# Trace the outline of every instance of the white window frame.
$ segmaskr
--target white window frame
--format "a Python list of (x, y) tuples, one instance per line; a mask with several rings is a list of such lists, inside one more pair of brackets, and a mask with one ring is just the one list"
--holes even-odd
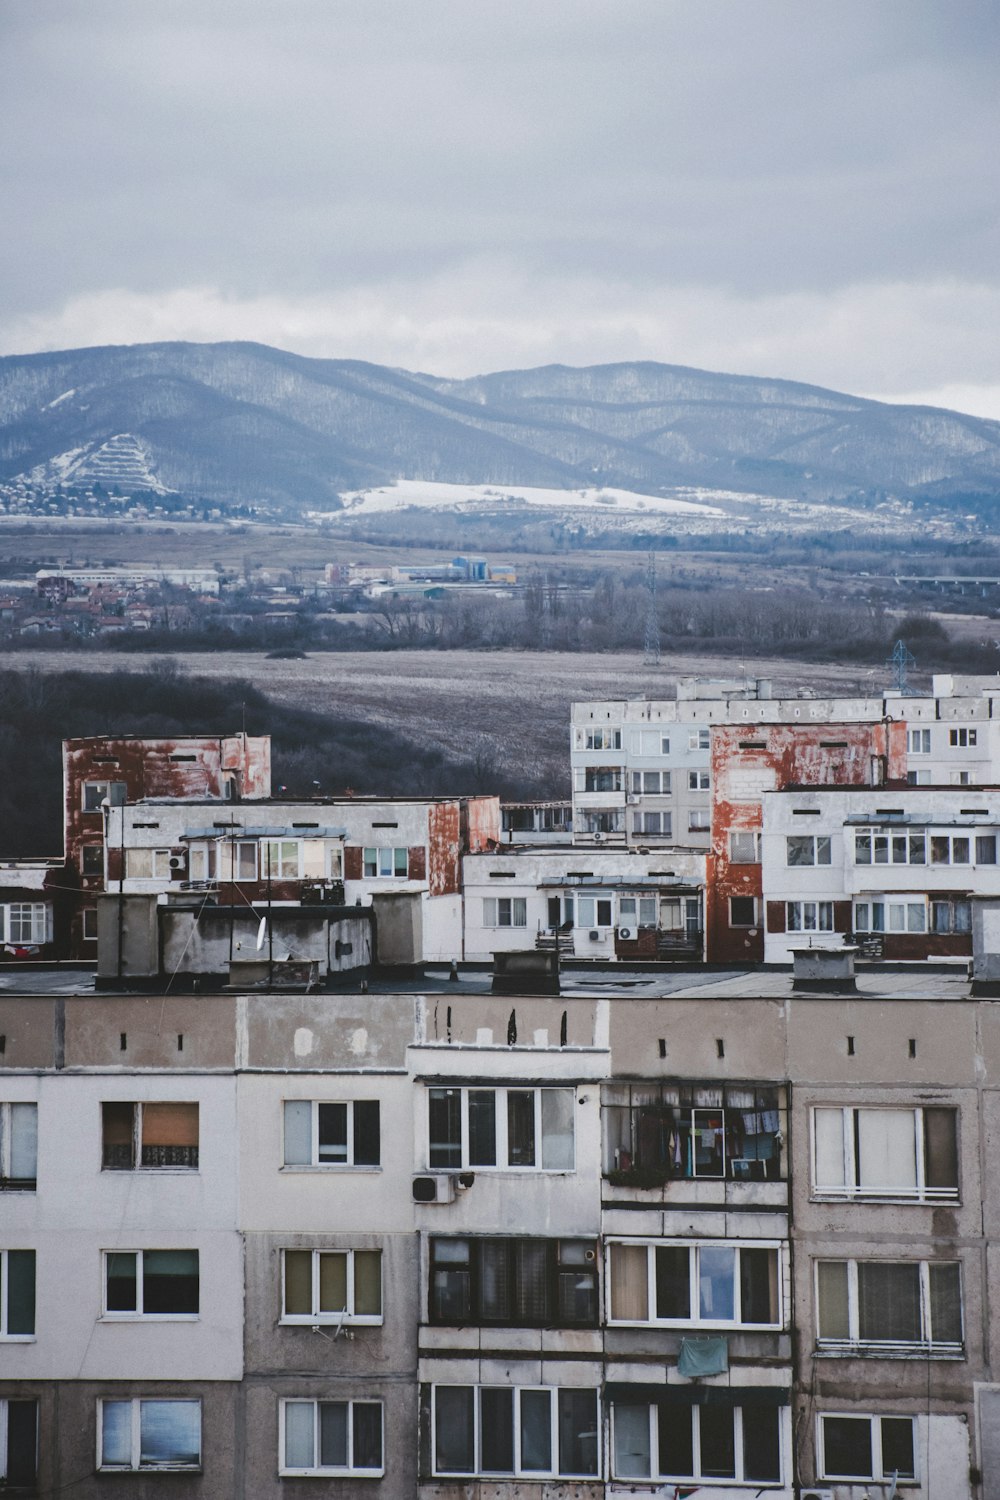
[[(381, 1158), (382, 1132), (382, 1120), (381, 1101), (366, 1096), (358, 1099), (296, 1099), (290, 1098), (282, 1100), (282, 1169), (286, 1171), (361, 1171), (368, 1172), (381, 1170), (381, 1163), (355, 1163), (355, 1105), (359, 1103), (379, 1102), (379, 1153)], [(291, 1163), (286, 1160), (285, 1127), (285, 1107), (289, 1104), (309, 1104), (311, 1108), (311, 1160), (307, 1163)], [(346, 1109), (346, 1159), (342, 1161), (322, 1160), (319, 1154), (319, 1105), (343, 1105)]]
[[(184, 1099), (151, 1099), (147, 1100), (113, 1099), (102, 1099), (101, 1171), (111, 1173), (134, 1172), (158, 1174), (168, 1173), (197, 1174), (200, 1168), (201, 1129), (201, 1110), (199, 1101)], [(147, 1106), (159, 1107), (164, 1105), (176, 1105), (195, 1106), (198, 1111), (198, 1140), (199, 1164), (194, 1166), (177, 1163), (166, 1165), (142, 1163), (142, 1153), (144, 1142), (143, 1115)], [(132, 1149), (133, 1165), (129, 1167), (109, 1167), (104, 1164), (103, 1108), (104, 1104), (130, 1105), (132, 1109)]]
[[(797, 835), (786, 835), (786, 866), (790, 868), (802, 868), (816, 866), (829, 867), (832, 863), (832, 840), (830, 835)], [(802, 846), (809, 845), (809, 858), (793, 861), (791, 856), (793, 842)]]
[[(701, 1479), (700, 1407), (696, 1405), (677, 1409), (691, 1412), (695, 1475), (670, 1474), (662, 1471), (659, 1461), (659, 1424), (656, 1404), (645, 1400), (613, 1400), (611, 1404), (610, 1468), (612, 1478), (621, 1484), (642, 1488), (644, 1480), (652, 1480), (655, 1484), (668, 1483), (682, 1488), (694, 1485), (729, 1486), (740, 1485), (755, 1486), (758, 1494), (781, 1485), (782, 1480), (747, 1480), (743, 1477), (745, 1469), (744, 1446), (744, 1406), (733, 1405), (734, 1429), (735, 1477), (727, 1479), (714, 1476)], [(618, 1405), (646, 1407), (649, 1426), (650, 1475), (622, 1476), (617, 1471), (617, 1409)], [(784, 1447), (780, 1411), (777, 1407), (779, 1428), (779, 1469), (784, 1472)]]
[(931, 732), (929, 728), (910, 728), (907, 735), (907, 746), (908, 754), (915, 755), (929, 755), (931, 751)]
[(219, 868), (218, 847), (218, 840), (198, 840), (190, 843), (188, 851), (188, 877), (193, 882), (217, 881)]
[(630, 735), (630, 750), (633, 755), (644, 759), (670, 755), (670, 740), (669, 736), (662, 734), (660, 730), (644, 728), (637, 730), (633, 730)]
[(688, 832), (709, 832), (711, 828), (711, 814), (709, 809), (691, 808), (688, 813)]
[[(455, 1086), (461, 1097), (461, 1164), (448, 1167), (429, 1166), (428, 1171), (469, 1171), (482, 1172), (567, 1174), (576, 1170), (576, 1147), (575, 1114), (569, 1115), (573, 1125), (573, 1162), (570, 1166), (547, 1167), (543, 1165), (545, 1139), (542, 1127), (542, 1094), (547, 1093), (571, 1094), (574, 1111), (576, 1104), (576, 1087), (515, 1086), (499, 1087), (491, 1083), (481, 1086)], [(534, 1094), (534, 1134), (537, 1162), (532, 1165), (510, 1164), (509, 1155), (507, 1096), (509, 1092)], [(469, 1093), (492, 1093), (494, 1097), (494, 1128), (497, 1160), (495, 1164), (470, 1163)], [(428, 1162), (430, 1155), (430, 1088), (427, 1095), (426, 1141)]]
[[(647, 892), (626, 893), (618, 896), (618, 927), (627, 926), (637, 928), (656, 928), (658, 924), (658, 900), (656, 896)], [(626, 903), (631, 903), (633, 910), (629, 911), (626, 907)]]
[(585, 727), (579, 730), (577, 744), (579, 749), (589, 752), (598, 751), (620, 750), (622, 746), (622, 735), (621, 726), (605, 726)]
[[(0, 941), (10, 946), (25, 947), (41, 946), (53, 940), (53, 919), (51, 902), (18, 902), (0, 903)], [(24, 922), (28, 922), (30, 936), (24, 936), (20, 929)], [(13, 929), (16, 922), (20, 931), (15, 936)]]
[[(492, 929), (509, 928), (522, 928), (527, 926), (527, 899), (522, 896), (483, 897), (483, 927)], [(505, 911), (509, 920), (502, 920)]]
[[(200, 1398), (142, 1397), (108, 1398), (98, 1400), (97, 1425), (97, 1469), (102, 1472), (201, 1472), (203, 1466), (202, 1427), (202, 1403)], [(199, 1456), (196, 1464), (176, 1462), (141, 1463), (141, 1409), (144, 1404), (162, 1404), (170, 1401), (180, 1404), (197, 1406), (199, 1415)], [(131, 1407), (131, 1462), (127, 1465), (105, 1462), (103, 1452), (103, 1410), (105, 1405), (123, 1405), (127, 1402)]]
[(688, 789), (691, 791), (706, 791), (710, 790), (710, 771), (706, 769), (693, 769), (688, 772)]
[[(614, 925), (615, 896), (612, 891), (589, 891), (585, 892), (578, 892), (576, 896), (576, 917), (575, 924), (578, 928), (585, 929), (610, 930)], [(608, 922), (600, 921), (600, 907), (604, 903), (608, 908)], [(585, 907), (585, 903), (591, 903), (593, 916), (587, 919), (583, 914), (583, 910), (591, 908)]]
[[(197, 1247), (190, 1246), (176, 1247), (189, 1253), (192, 1249), (198, 1258), (199, 1312), (143, 1312), (144, 1282), (144, 1258), (147, 1250), (127, 1246), (101, 1252), (101, 1270), (102, 1320), (112, 1322), (144, 1322), (193, 1323), (201, 1320), (201, 1255)], [(113, 1255), (136, 1255), (136, 1309), (109, 1310), (107, 1305), (109, 1258)], [(154, 1246), (149, 1248), (155, 1252), (161, 1250), (174, 1251), (175, 1247)]]
[[(775, 1240), (634, 1240), (616, 1237), (605, 1241), (606, 1322), (609, 1326), (711, 1329), (744, 1329), (750, 1331), (775, 1331), (784, 1327), (782, 1242)], [(767, 1323), (747, 1322), (742, 1318), (740, 1251), (757, 1249), (774, 1252), (777, 1256), (777, 1316), (775, 1321)], [(631, 1248), (645, 1248), (647, 1252), (647, 1317), (640, 1319), (615, 1318), (612, 1313), (612, 1286), (611, 1253), (615, 1245)], [(734, 1317), (730, 1319), (704, 1319), (698, 1314), (701, 1250), (734, 1249)], [(689, 1316), (685, 1318), (659, 1318), (656, 1314), (656, 1252), (658, 1248), (687, 1249), (692, 1258), (689, 1262)]]
[[(125, 848), (125, 878), (134, 881), (154, 880), (158, 881), (169, 880), (172, 874), (170, 863), (171, 855), (170, 848), (153, 848), (146, 846), (133, 846)], [(149, 874), (137, 874), (131, 866), (141, 856), (149, 856)]]
[(688, 746), (689, 751), (704, 750), (709, 750), (711, 747), (711, 732), (709, 728), (702, 728), (695, 731), (689, 735)]
[[(859, 1112), (876, 1113), (880, 1107), (864, 1105), (814, 1105), (811, 1110), (811, 1177), (813, 1198), (819, 1200), (869, 1199), (908, 1202), (958, 1201), (960, 1196), (959, 1186), (938, 1188), (927, 1186), (925, 1180), (924, 1106), (880, 1106), (885, 1113), (913, 1115), (915, 1169), (916, 1181), (914, 1187), (887, 1185), (870, 1187), (858, 1185), (857, 1138), (856, 1116)], [(824, 1112), (833, 1115), (840, 1114), (844, 1184), (823, 1184), (819, 1182), (818, 1116)], [(952, 1104), (944, 1103), (930, 1108), (953, 1109)], [(958, 1144), (957, 1134), (959, 1122), (956, 1118), (956, 1158)], [(956, 1176), (959, 1176), (959, 1163), (956, 1159)]]
[[(672, 833), (672, 813), (667, 810), (644, 810), (633, 813), (633, 835), (640, 838), (645, 837), (670, 837)], [(654, 821), (656, 826), (651, 826)]]
[(98, 915), (96, 907), (84, 907), (82, 911), (82, 922), (81, 935), (84, 942), (96, 942), (98, 938)]
[[(362, 878), (366, 880), (375, 879), (387, 879), (404, 880), (409, 878), (409, 850), (407, 846), (375, 846), (362, 846)], [(396, 857), (401, 852), (405, 858), (406, 868), (404, 872), (396, 872)], [(367, 869), (368, 864), (374, 864), (375, 868), (373, 872)]]
[(977, 744), (977, 729), (973, 727), (951, 727), (949, 731), (949, 746), (953, 748), (975, 748)]
[[(328, 1324), (340, 1326), (381, 1326), (384, 1319), (384, 1287), (381, 1249), (366, 1250), (360, 1253), (379, 1255), (379, 1294), (380, 1312), (376, 1315), (355, 1312), (355, 1248), (343, 1249), (336, 1247), (317, 1248), (290, 1246), (281, 1250), (281, 1314), (278, 1322), (287, 1325), (311, 1325)], [(289, 1253), (311, 1255), (311, 1311), (307, 1313), (287, 1313), (286, 1308), (285, 1275), (286, 1257)], [(344, 1310), (328, 1311), (320, 1310), (320, 1256), (337, 1255), (347, 1258), (345, 1274), (347, 1305)]]
[[(906, 1484), (919, 1484), (919, 1448), (916, 1418), (905, 1414), (860, 1412), (852, 1410), (820, 1412), (816, 1419), (816, 1444), (817, 1468), (820, 1478), (835, 1484), (870, 1483), (891, 1483), (896, 1471), (886, 1471), (883, 1456), (881, 1420), (906, 1421), (911, 1424), (913, 1459), (913, 1474), (899, 1475), (899, 1482)], [(826, 1456), (825, 1423), (829, 1419), (867, 1421), (871, 1424), (872, 1472), (866, 1475), (831, 1475), (827, 1473)]]
[[(816, 1313), (816, 1344), (819, 1351), (849, 1354), (860, 1351), (883, 1355), (888, 1350), (919, 1351), (949, 1355), (963, 1353), (965, 1345), (964, 1332), (965, 1306), (964, 1280), (959, 1260), (929, 1262), (925, 1260), (904, 1260), (888, 1257), (842, 1258), (824, 1255), (813, 1262), (814, 1302)], [(917, 1266), (919, 1271), (921, 1337), (913, 1341), (863, 1340), (860, 1335), (860, 1312), (858, 1267), (861, 1262)], [(963, 1338), (958, 1343), (934, 1339), (931, 1317), (930, 1282), (929, 1272), (932, 1264), (959, 1265), (959, 1296)], [(822, 1264), (847, 1265), (849, 1335), (846, 1340), (822, 1335), (820, 1331), (819, 1309), (820, 1305), (819, 1269)]]
[[(300, 838), (262, 838), (259, 843), (258, 864), (261, 880), (268, 879), (268, 851), (271, 850), (271, 861), (270, 876), (271, 880), (298, 880), (302, 878), (303, 845)], [(283, 867), (286, 859), (295, 867), (286, 871)]]
[[(385, 1475), (385, 1419), (384, 1404), (381, 1400), (305, 1398), (288, 1397), (279, 1401), (279, 1473), (283, 1476), (335, 1476), (380, 1477)], [(349, 1462), (347, 1466), (322, 1465), (320, 1461), (320, 1431), (319, 1408), (322, 1404), (347, 1407), (347, 1434)], [(380, 1448), (382, 1461), (379, 1467), (358, 1468), (353, 1463), (354, 1430), (353, 1425), (354, 1409), (356, 1405), (377, 1406), (380, 1412), (381, 1428)], [(307, 1405), (313, 1408), (313, 1445), (314, 1463), (308, 1467), (290, 1467), (286, 1461), (286, 1408), (295, 1405)]]
[(81, 793), (81, 808), (84, 813), (98, 813), (102, 811), (103, 801), (107, 800), (110, 806), (124, 806), (127, 798), (127, 781), (93, 780), (89, 779), (83, 782)]
[[(0, 1344), (13, 1343), (28, 1343), (35, 1342), (37, 1334), (38, 1296), (37, 1267), (37, 1250), (15, 1244), (0, 1251)], [(8, 1256), (12, 1253), (29, 1253), (34, 1259), (35, 1299), (34, 1325), (30, 1333), (9, 1333), (9, 1308), (10, 1284)]]
[[(929, 930), (926, 897), (922, 896), (908, 899), (895, 899), (880, 895), (871, 895), (861, 899), (855, 898), (852, 918), (854, 931), (882, 937), (899, 935), (926, 936)], [(911, 927), (911, 911), (919, 911), (922, 915), (922, 925)], [(882, 907), (882, 927), (874, 927), (875, 907)], [(902, 913), (898, 922), (895, 913)]]
[[(909, 866), (922, 869), (930, 865), (929, 851), (930, 831), (924, 828), (913, 829), (902, 826), (894, 829), (878, 828), (856, 829), (854, 843), (854, 864), (864, 869), (894, 866)], [(885, 858), (878, 858), (880, 839), (884, 845)], [(858, 857), (866, 845), (870, 857), (866, 859)]]
[[(33, 1191), (37, 1182), (38, 1105), (35, 1100), (0, 1100), (0, 1189), (19, 1191)], [(30, 1178), (16, 1178), (12, 1176), (14, 1133), (14, 1119), (22, 1117), (14, 1111), (34, 1111), (34, 1173)], [(29, 1183), (31, 1188), (15, 1188), (11, 1186), (15, 1181)]]
[(813, 932), (832, 933), (834, 929), (834, 905), (833, 901), (813, 900), (797, 900), (786, 902), (786, 932)]
[[(477, 1477), (501, 1483), (515, 1479), (530, 1481), (552, 1478), (576, 1479), (582, 1482), (600, 1483), (602, 1469), (602, 1427), (599, 1390), (593, 1387), (561, 1387), (534, 1385), (514, 1385), (512, 1445), (515, 1468), (499, 1472), (482, 1469), (482, 1422), (481, 1391), (498, 1388), (482, 1383), (442, 1381), (431, 1386), (431, 1423), (432, 1475), (443, 1482)], [(596, 1430), (596, 1459), (594, 1473), (585, 1475), (559, 1468), (559, 1391), (584, 1389), (594, 1396)], [(467, 1471), (439, 1470), (437, 1464), (437, 1392), (439, 1387), (473, 1389), (473, 1468)], [(521, 1399), (525, 1392), (548, 1393), (550, 1401), (549, 1433), (550, 1437), (550, 1467), (546, 1469), (526, 1469), (521, 1464)]]

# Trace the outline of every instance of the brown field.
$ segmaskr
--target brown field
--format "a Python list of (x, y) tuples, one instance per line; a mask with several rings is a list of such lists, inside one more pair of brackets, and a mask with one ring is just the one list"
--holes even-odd
[[(255, 653), (177, 653), (168, 658), (189, 675), (250, 680), (277, 703), (309, 708), (378, 726), (389, 726), (420, 743), (440, 746), (455, 756), (483, 758), (559, 795), (568, 791), (568, 727), (570, 703), (577, 699), (670, 696), (677, 676), (741, 677), (741, 664), (731, 658), (689, 655), (664, 657), (659, 668), (645, 667), (639, 654), (599, 654), (401, 651), (397, 652), (311, 653), (305, 660), (272, 660)], [(775, 694), (793, 694), (802, 686), (820, 695), (836, 692), (850, 694), (885, 685), (887, 673), (869, 675), (863, 668), (762, 659), (746, 665), (749, 676), (771, 677)], [(25, 671), (135, 672), (164, 661), (162, 656), (142, 653), (34, 651), (7, 657), (3, 665)], [(231, 725), (205, 725), (204, 731), (231, 730)]]

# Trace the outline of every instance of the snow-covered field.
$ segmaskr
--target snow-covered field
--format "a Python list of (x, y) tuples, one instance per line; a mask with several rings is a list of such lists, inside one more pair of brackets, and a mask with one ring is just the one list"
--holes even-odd
[[(488, 511), (533, 508), (548, 510), (570, 510), (578, 513), (651, 514), (681, 518), (722, 519), (726, 512), (706, 502), (718, 498), (746, 500), (746, 496), (730, 496), (707, 491), (677, 491), (669, 496), (642, 494), (616, 488), (565, 489), (494, 485), (467, 485), (415, 480), (401, 480), (392, 485), (349, 493), (343, 496), (345, 509), (323, 519), (346, 518), (399, 511), (411, 508), (439, 510)], [(697, 495), (697, 499), (681, 498), (686, 494)]]

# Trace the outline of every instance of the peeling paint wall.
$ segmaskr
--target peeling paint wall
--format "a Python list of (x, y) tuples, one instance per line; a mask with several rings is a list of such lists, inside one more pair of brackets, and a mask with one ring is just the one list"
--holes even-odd
[(763, 823), (762, 798), (766, 793), (798, 786), (877, 786), (906, 781), (906, 725), (900, 722), (854, 723), (716, 726), (712, 730), (711, 774), (712, 790), (712, 843), (708, 861), (706, 900), (706, 959), (711, 962), (763, 962), (765, 947), (761, 862), (734, 862), (731, 835), (735, 832), (761, 833)]

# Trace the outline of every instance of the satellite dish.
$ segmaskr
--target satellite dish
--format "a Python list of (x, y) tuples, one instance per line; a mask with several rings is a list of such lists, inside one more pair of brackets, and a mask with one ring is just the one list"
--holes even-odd
[(263, 948), (267, 932), (267, 921), (266, 917), (262, 917), (259, 924), (256, 942), (256, 948), (258, 952)]

